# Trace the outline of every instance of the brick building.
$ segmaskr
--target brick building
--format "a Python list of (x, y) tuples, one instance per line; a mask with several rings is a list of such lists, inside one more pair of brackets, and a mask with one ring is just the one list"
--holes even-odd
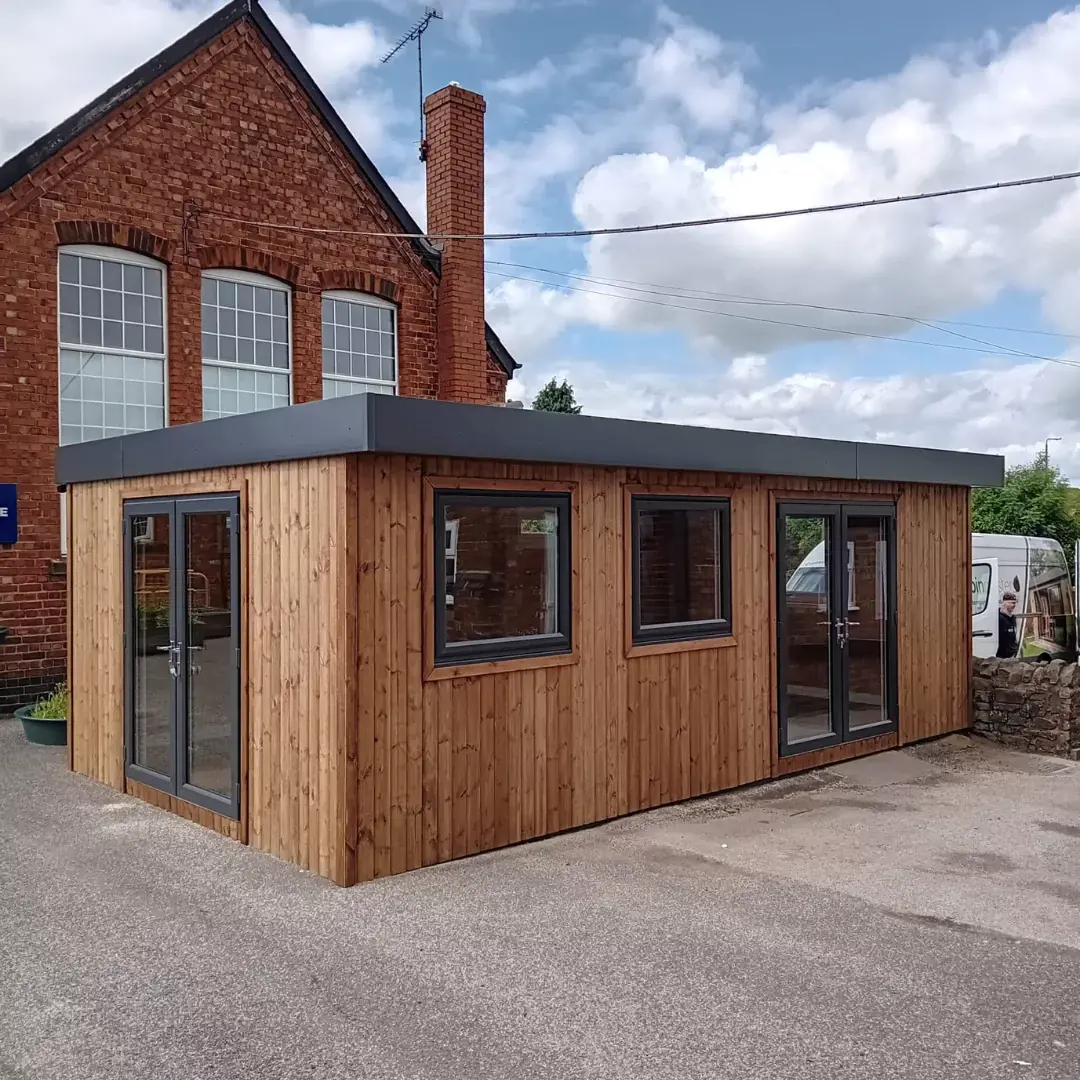
[[(479, 241), (428, 242), (281, 36), (255, 0), (236, 0), (0, 168), (0, 482), (18, 484), (19, 542), (0, 554), (0, 709), (25, 703), (64, 676), (66, 549), (53, 468), (55, 446), (356, 392), (388, 393), (499, 404), (517, 364), (484, 321), (483, 244)], [(452, 85), (427, 99), (428, 231), (432, 233), (483, 233), (483, 98)]]

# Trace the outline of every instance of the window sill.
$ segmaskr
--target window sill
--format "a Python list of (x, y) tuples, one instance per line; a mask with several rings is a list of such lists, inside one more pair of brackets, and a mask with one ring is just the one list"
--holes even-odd
[(567, 666), (577, 664), (580, 659), (579, 649), (574, 648), (571, 652), (509, 659), (485, 661), (433, 667), (425, 672), (424, 681), (429, 682), (515, 672)]
[(737, 638), (731, 635), (709, 637), (679, 641), (669, 641), (644, 644), (633, 644), (624, 652), (627, 658), (633, 658), (735, 647), (738, 643)]

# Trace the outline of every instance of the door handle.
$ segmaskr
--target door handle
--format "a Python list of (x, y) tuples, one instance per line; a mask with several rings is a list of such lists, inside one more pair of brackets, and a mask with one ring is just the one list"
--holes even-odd
[(176, 678), (179, 674), (179, 656), (182, 646), (180, 643), (171, 642), (167, 645), (156, 647), (158, 652), (165, 652), (169, 654), (169, 671), (172, 677)]
[(973, 631), (973, 637), (993, 637), (994, 633), (991, 631)]

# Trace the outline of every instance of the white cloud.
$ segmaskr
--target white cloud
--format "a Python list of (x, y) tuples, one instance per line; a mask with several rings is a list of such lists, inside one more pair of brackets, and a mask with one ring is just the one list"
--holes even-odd
[[(222, 6), (220, 0), (38, 0), (34, 3), (5, 5), (0, 40), (0, 161), (5, 160), (90, 101)], [(369, 22), (360, 19), (341, 26), (317, 23), (276, 0), (270, 0), (265, 8), (313, 76), (342, 113), (369, 152), (376, 152), (385, 143), (387, 126), (398, 118), (387, 95), (370, 87), (365, 77), (385, 46), (385, 37)]]
[(490, 92), (497, 95), (519, 96), (548, 88), (556, 78), (559, 70), (549, 57), (544, 57), (528, 70), (502, 77), (491, 84)]
[(1035, 361), (1015, 366), (987, 366), (937, 375), (839, 378), (826, 372), (804, 372), (769, 380), (760, 358), (745, 358), (722, 370), (706, 364), (689, 374), (616, 372), (593, 361), (562, 357), (528, 364), (515, 378), (511, 394), (529, 402), (549, 378), (568, 379), (587, 414), (828, 438), (892, 442), (1005, 454), (1010, 464), (1032, 460), (1048, 434), (1063, 437), (1053, 450), (1054, 461), (1080, 482), (1080, 369)]
[(681, 18), (665, 6), (659, 12), (659, 23), (667, 32), (661, 41), (638, 44), (634, 68), (635, 85), (647, 101), (674, 102), (694, 125), (711, 131), (726, 131), (738, 122), (749, 119), (752, 113), (754, 95), (739, 67), (740, 56), (717, 35)]
[[(1080, 85), (1073, 70), (1080, 50), (1080, 9), (1052, 17), (989, 55), (959, 52), (947, 59), (915, 59), (897, 75), (850, 85), (761, 115), (765, 138), (742, 152), (716, 156), (661, 153), (620, 154), (600, 161), (581, 178), (573, 209), (584, 228), (604, 228), (658, 221), (743, 214), (999, 180), (1076, 169), (1075, 117), (1080, 107)], [(985, 304), (1008, 286), (1041, 292), (1047, 315), (1065, 330), (1080, 329), (1080, 306), (1075, 304), (1080, 247), (1080, 195), (1074, 182), (863, 211), (646, 235), (594, 239), (586, 246), (587, 273), (690, 289), (934, 317)], [(646, 305), (611, 298), (578, 296), (577, 317), (604, 326), (679, 329), (730, 356), (824, 339), (817, 331), (729, 317), (762, 312), (728, 305), (727, 316)], [(858, 332), (896, 333), (897, 323), (797, 309), (772, 309), (769, 318)], [(709, 113), (717, 82), (673, 79), (705, 115), (724, 116), (723, 108)], [(650, 55), (672, 48), (678, 30)]]

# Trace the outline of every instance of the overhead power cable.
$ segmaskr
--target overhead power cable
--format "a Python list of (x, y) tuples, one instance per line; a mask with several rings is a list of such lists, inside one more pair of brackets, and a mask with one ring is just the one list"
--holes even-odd
[(605, 285), (625, 286), (632, 291), (691, 300), (715, 301), (735, 306), (762, 306), (795, 308), (898, 320), (930, 325), (939, 330), (947, 326), (965, 327), (995, 332), (1024, 334), (1074, 340), (1080, 340), (1080, 335), (1038, 329), (950, 319), (936, 319), (930, 322), (922, 318), (899, 313), (760, 297), (738, 293), (731, 293), (667, 286), (657, 283), (595, 275), (585, 275), (526, 264), (496, 260), (485, 260), (485, 266), (519, 269)]
[(1004, 190), (1080, 179), (1080, 170), (998, 182), (880, 198), (756, 213), (597, 229), (478, 234), (436, 234), (388, 232), (312, 227), (287, 223), (249, 220), (206, 209), (201, 213), (224, 220), (255, 227), (323, 234), (377, 238), (427, 239), (432, 241), (463, 240), (503, 241), (518, 240), (581, 238), (600, 236), (638, 234), (696, 228), (705, 226), (757, 222), (909, 203), (928, 200)]
[(547, 286), (570, 292), (589, 294), (665, 308), (696, 312), (725, 318), (806, 330), (826, 334), (893, 342), (924, 347), (976, 353), (984, 356), (1003, 353), (1080, 369), (1080, 362), (1071, 360), (1014, 350), (975, 338), (968, 339), (980, 343), (983, 347), (970, 346), (844, 329), (743, 314), (711, 308), (698, 307), (652, 299), (584, 288), (517, 275), (491, 271), (492, 276)]

